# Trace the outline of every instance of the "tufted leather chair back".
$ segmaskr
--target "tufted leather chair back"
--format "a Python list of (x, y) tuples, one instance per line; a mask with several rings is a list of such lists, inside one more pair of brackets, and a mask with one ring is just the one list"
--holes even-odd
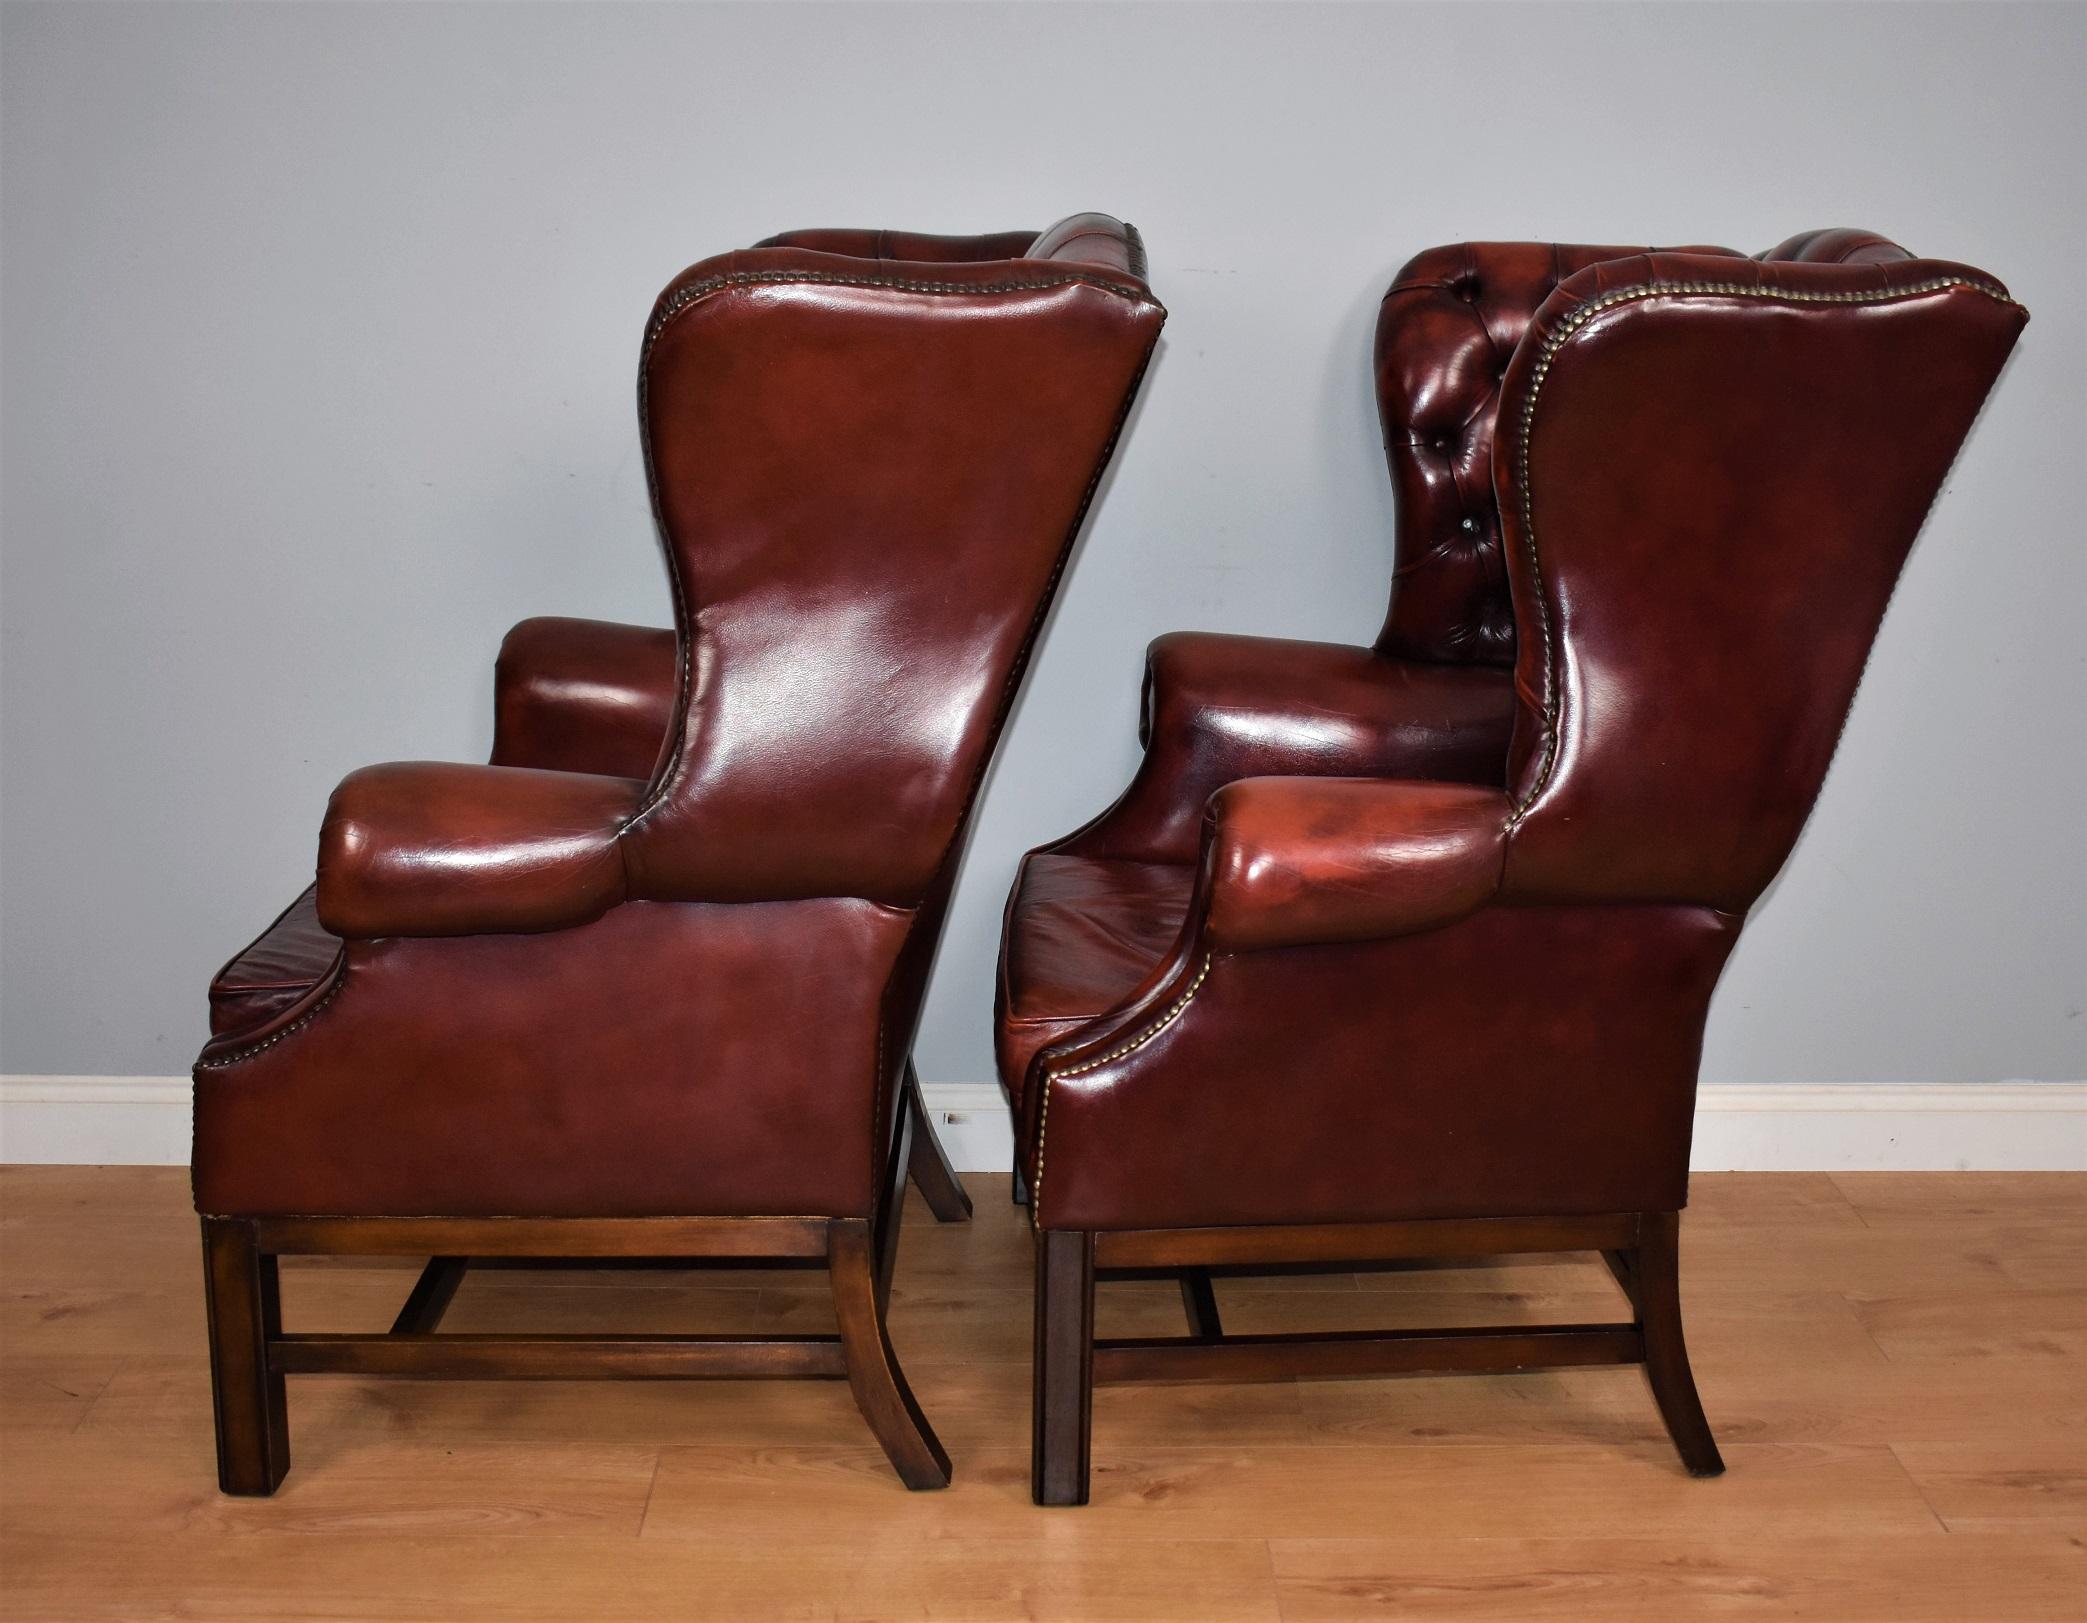
[[(1376, 331), (1375, 372), (1384, 441), (1396, 498), (1395, 566), (1390, 613), (1376, 646), (1381, 653), (1426, 662), (1510, 666), (1517, 646), (1492, 472), (1502, 379), (1538, 308), (1561, 281), (1588, 266), (1649, 250), (1628, 247), (1528, 242), (1475, 242), (1428, 249), (1404, 266), (1383, 299)], [(1676, 251), (1726, 255), (1729, 249), (1693, 248)]]
[(1088, 214), (1043, 232), (962, 239), (851, 231), (797, 233), (693, 267), (664, 292), (647, 331), (640, 378), (642, 431), (679, 620), (680, 694), (655, 775), (622, 843), (633, 897), (728, 902), (844, 895), (914, 909), (936, 895), (1039, 626), (1165, 316), (1146, 288), (1135, 234), (1118, 222)]

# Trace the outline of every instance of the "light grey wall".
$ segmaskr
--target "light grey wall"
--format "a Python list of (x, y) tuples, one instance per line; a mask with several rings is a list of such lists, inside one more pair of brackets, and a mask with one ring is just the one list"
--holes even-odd
[(319, 809), (342, 773), (372, 759), (483, 755), (493, 651), (510, 621), (540, 611), (662, 622), (668, 606), (642, 486), (631, 396), (638, 330), (656, 288), (691, 259), (801, 223), (999, 229), (1100, 207), (1143, 227), (1171, 329), (985, 801), (920, 1041), (928, 1080), (985, 1080), (997, 916), (1017, 852), (1085, 820), (1127, 779), (1142, 646), (1175, 626), (1368, 640), (1384, 608), (1390, 512), (1367, 376), (1373, 304), (1393, 269), (1419, 247), (1471, 236), (1723, 242), (1752, 250), (1818, 224), (1863, 224), (2006, 278), (2036, 318), (1912, 559), (1814, 824), (1731, 968), (1711, 1022), (1711, 1081), (1946, 1081), (2087, 1075), (2083, 559), (2075, 497), (2087, 423), (2081, 288), (2087, 13), (2075, 8), (1467, 7), (576, 8), (8, 6), (4, 49), (4, 1068), (13, 1073), (180, 1074), (201, 1039), (206, 977), (309, 877)]

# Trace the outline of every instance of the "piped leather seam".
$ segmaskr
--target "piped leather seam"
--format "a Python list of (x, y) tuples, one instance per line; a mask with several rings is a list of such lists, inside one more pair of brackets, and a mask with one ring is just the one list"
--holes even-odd
[(1966, 276), (1952, 275), (1894, 288), (1853, 291), (1817, 291), (1729, 282), (1657, 281), (1615, 290), (1592, 298), (1568, 313), (1539, 349), (1522, 406), (1516, 472), (1523, 527), (1523, 543), (1534, 586), (1543, 663), (1543, 753), (1531, 788), (1514, 806), (1505, 831), (1512, 836), (1548, 785), (1556, 766), (1559, 738), (1558, 677), (1550, 614), (1534, 523), (1530, 464), (1535, 408), (1555, 357), (1595, 316), (1621, 305), (1664, 296), (1741, 297), (1804, 303), (1864, 305), (1886, 303), (1954, 288), (1975, 291), (2004, 304), (2017, 307), (2019, 303), (1998, 286)]
[(346, 977), (345, 953), (338, 958), (334, 981), (317, 1003), (294, 1021), (264, 1039), (216, 1058), (198, 1059), (195, 1070), (221, 1070), (257, 1056), (311, 1023), (333, 1002), (345, 985)]
[(1082, 1064), (1061, 1070), (1045, 1069), (1042, 1079), (1036, 1152), (1030, 1206), (1033, 1225), (1040, 1228), (1045, 1156), (1051, 1084), (1058, 1079), (1080, 1076), (1101, 1068), (1146, 1046), (1178, 1020), (1193, 1000), (1210, 972), (1215, 955), (1207, 953), (1195, 976), (1183, 993), (1156, 1022), (1128, 1041)]
[(647, 356), (663, 330), (691, 305), (711, 293), (734, 286), (810, 284), (941, 294), (994, 293), (1048, 290), (1071, 285), (1092, 286), (1138, 304), (1155, 305), (1157, 300), (1103, 276), (1068, 272), (1044, 277), (1006, 278), (988, 282), (968, 282), (885, 276), (859, 276), (796, 270), (748, 271), (723, 272), (691, 283), (670, 295), (648, 324), (643, 349)]

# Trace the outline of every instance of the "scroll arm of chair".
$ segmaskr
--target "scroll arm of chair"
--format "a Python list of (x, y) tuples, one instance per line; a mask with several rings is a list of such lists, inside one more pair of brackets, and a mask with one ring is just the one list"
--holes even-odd
[(529, 932), (571, 927), (595, 919), (624, 899), (627, 885), (618, 836), (644, 789), (639, 780), (517, 768), (422, 762), (372, 766), (353, 773), (334, 791), (322, 829), (318, 862), (318, 914), (325, 929), (349, 939)]
[(1468, 915), (1493, 898), (1501, 884), (1513, 804), (1497, 789), (1437, 782), (1344, 778), (1256, 778), (1237, 781), (1216, 792), (1208, 805), (1198, 897), (1206, 940), (1219, 953), (1311, 944), (1383, 939), (1433, 929)]
[(1248, 777), (1361, 775), (1496, 784), (1502, 781), (1514, 711), (1513, 689), (1503, 673), (1488, 668), (1416, 665), (1345, 645), (1207, 633), (1173, 633), (1155, 640), (1147, 654), (1140, 735), (1145, 751), (1135, 779), (1120, 801), (1075, 840), (1113, 854), (1192, 862), (1198, 851), (1199, 822), (1208, 797), (1224, 784)]
[(680, 683), (676, 635), (670, 630), (572, 618), (540, 617), (520, 621), (504, 639), (496, 666), (493, 764), (644, 779), (652, 773), (673, 715)]
[[(1318, 775), (1350, 762), (1375, 774), (1482, 781), (1498, 776), (1514, 708), (1508, 685), (1495, 670), (1410, 665), (1345, 645), (1209, 633), (1173, 633), (1157, 639), (1148, 649), (1141, 737), (1150, 751), (1177, 752), (1188, 734), (1208, 735), (1199, 748), (1222, 758), (1223, 780), (1269, 774), (1258, 760), (1295, 761), (1280, 772)], [(1421, 768), (1407, 773), (1392, 763)]]

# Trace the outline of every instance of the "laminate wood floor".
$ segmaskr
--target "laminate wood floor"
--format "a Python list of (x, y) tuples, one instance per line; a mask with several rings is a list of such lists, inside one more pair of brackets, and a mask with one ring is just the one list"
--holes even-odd
[[(1683, 1475), (1636, 1369), (1259, 1386), (1103, 1389), (1096, 1397), (1094, 1504), (1044, 1512), (1027, 1501), (1029, 1240), (1004, 1178), (969, 1177), (979, 1214), (970, 1226), (938, 1227), (916, 1202), (907, 1219), (891, 1334), (957, 1470), (949, 1491), (908, 1495), (890, 1473), (840, 1383), (440, 1383), (292, 1377), (292, 1472), (273, 1500), (227, 1500), (215, 1492), (197, 1231), (181, 1169), (22, 1168), (0, 1170), (0, 1614), (11, 1619), (1077, 1619), (1826, 1620), (1845, 1623), (2087, 1618), (2087, 1175), (1699, 1176), (1682, 1236), (1683, 1286), (1699, 1385), (1731, 1470), (1712, 1482)], [(1266, 1330), (1613, 1318), (1622, 1303), (1596, 1258), (1450, 1263), (1385, 1274), (1218, 1284), (1229, 1329)], [(444, 1328), (656, 1331), (832, 1328), (820, 1274), (483, 1270), (469, 1275)], [(299, 1328), (385, 1329), (414, 1276), (409, 1265), (285, 1262), (285, 1320)], [(1179, 1333), (1179, 1295), (1170, 1285), (1103, 1286), (1102, 1334)]]

